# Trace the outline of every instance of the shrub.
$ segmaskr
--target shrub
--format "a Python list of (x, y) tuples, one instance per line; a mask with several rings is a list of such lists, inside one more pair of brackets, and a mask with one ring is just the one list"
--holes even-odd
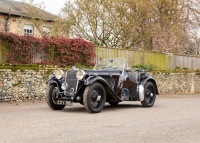
[(181, 67), (180, 66), (176, 66), (175, 69), (181, 69)]
[(156, 69), (157, 68), (153, 65), (151, 64), (149, 65), (136, 65), (132, 66), (132, 68), (136, 68), (143, 69), (149, 71), (155, 71)]
[(92, 61), (95, 56), (95, 52), (94, 45), (90, 42), (86, 41), (82, 39), (68, 39), (61, 37), (48, 37), (38, 38), (31, 36), (21, 36), (11, 33), (6, 33), (0, 32), (0, 38), (7, 46), (7, 51), (5, 54), (8, 63), (16, 65), (23, 64), (32, 64), (33, 62), (33, 58), (39, 55), (40, 55), (41, 61), (37, 63), (40, 64), (46, 64), (63, 66), (80, 65), (87, 65), (85, 66), (93, 65)]

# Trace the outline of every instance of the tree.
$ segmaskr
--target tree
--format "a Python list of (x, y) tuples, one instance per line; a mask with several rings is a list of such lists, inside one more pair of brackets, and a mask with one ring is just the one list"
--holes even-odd
[[(200, 5), (198, 0), (150, 0), (104, 0), (75, 0), (66, 2), (65, 6), (62, 10), (64, 16), (70, 23), (70, 36), (74, 37), (78, 37), (86, 39), (100, 46), (141, 49), (153, 51), (168, 52), (177, 53), (184, 52), (184, 47), (187, 42), (189, 42), (189, 27), (193, 26), (197, 26), (199, 22)], [(191, 21), (195, 19), (195, 22)]]
[[(70, 33), (74, 36), (83, 38), (93, 42), (97, 45), (101, 46), (116, 47), (130, 47), (135, 44), (139, 43), (140, 39), (137, 29), (139, 23), (137, 22), (131, 13), (133, 12), (130, 8), (130, 4), (120, 0), (96, 0), (98, 1), (90, 0), (77, 0), (73, 2), (68, 2), (63, 10), (63, 13), (66, 13), (66, 19), (70, 20), (72, 25), (70, 29)], [(130, 13), (126, 15), (124, 13)]]
[[(188, 52), (188, 54), (196, 55), (200, 55), (200, 1), (198, 0), (185, 0), (184, 3), (184, 17), (185, 21), (187, 24), (188, 42), (189, 40), (188, 44), (193, 43), (193, 46), (190, 46), (190, 51), (194, 51), (192, 52)], [(186, 53), (188, 50), (188, 48), (186, 48)]]
[[(66, 20), (62, 19), (63, 18), (52, 14), (45, 11), (44, 12), (45, 6), (43, 2), (39, 3), (35, 3), (35, 1), (33, 0), (23, 0), (25, 4), (24, 6), (25, 12), (26, 10), (27, 16), (24, 18), (27, 18), (32, 22), (39, 32), (40, 35), (45, 36), (53, 36), (68, 37), (69, 25)], [(44, 29), (44, 26), (48, 28)]]

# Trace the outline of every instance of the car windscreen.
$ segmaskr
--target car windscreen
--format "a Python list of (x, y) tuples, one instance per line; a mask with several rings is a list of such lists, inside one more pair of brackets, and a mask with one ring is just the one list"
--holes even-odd
[(98, 70), (103, 69), (113, 69), (124, 70), (125, 68), (126, 63), (126, 59), (122, 58), (110, 58), (108, 59), (103, 59), (97, 60), (95, 65), (94, 69)]

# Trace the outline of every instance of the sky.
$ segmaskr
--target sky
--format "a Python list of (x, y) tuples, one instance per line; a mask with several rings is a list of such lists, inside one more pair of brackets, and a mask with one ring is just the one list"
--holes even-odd
[[(44, 2), (45, 10), (51, 13), (58, 15), (60, 11), (60, 9), (64, 7), (64, 4), (66, 0), (34, 0), (35, 3), (39, 3)], [(22, 0), (14, 0), (17, 1), (24, 1)]]

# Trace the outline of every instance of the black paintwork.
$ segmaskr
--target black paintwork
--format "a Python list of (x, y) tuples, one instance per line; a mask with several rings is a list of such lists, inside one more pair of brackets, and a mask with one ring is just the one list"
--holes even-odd
[[(70, 70), (67, 72), (67, 76), (63, 78), (60, 80), (58, 80), (54, 77), (53, 77), (47, 81), (48, 85), (52, 84), (56, 84), (59, 90), (59, 95), (61, 95), (56, 98), (62, 99), (71, 100), (74, 102), (81, 102), (83, 98), (83, 94), (86, 87), (87, 86), (93, 84), (94, 82), (98, 82), (102, 84), (104, 87), (106, 91), (106, 95), (107, 101), (117, 101), (119, 102), (124, 100), (133, 101), (137, 101), (139, 100), (138, 89), (137, 90), (138, 85), (144, 85), (147, 81), (151, 81), (155, 86), (156, 88), (156, 92), (158, 95), (158, 91), (156, 83), (154, 79), (146, 73), (143, 71), (124, 70), (124, 71), (113, 69), (104, 69), (102, 70), (84, 70), (85, 74), (85, 76), (82, 80), (78, 81), (76, 78), (76, 74), (77, 70)], [(65, 82), (69, 85), (70, 85), (66, 91), (61, 90), (61, 85), (64, 81)], [(74, 90), (73, 94), (68, 92), (72, 91), (70, 86), (74, 86)], [(77, 96), (81, 97), (81, 101), (77, 101)]]

